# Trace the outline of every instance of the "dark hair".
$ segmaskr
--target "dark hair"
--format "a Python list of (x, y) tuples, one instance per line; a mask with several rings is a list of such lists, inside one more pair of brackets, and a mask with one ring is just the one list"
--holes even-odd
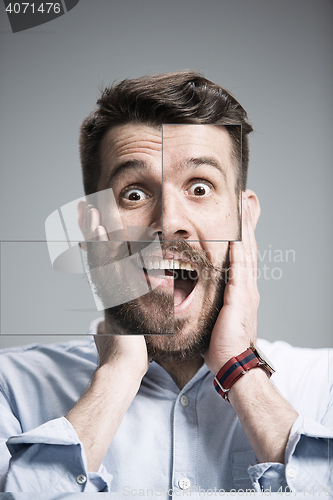
[[(97, 102), (97, 108), (83, 122), (80, 132), (80, 153), (83, 175), (84, 190), (87, 195), (96, 192), (101, 172), (100, 145), (105, 133), (114, 126), (130, 123), (142, 123), (153, 126), (159, 126), (163, 124), (217, 124), (228, 125), (227, 129), (234, 145), (232, 153), (236, 161), (237, 168), (242, 162), (242, 173), (241, 186), (244, 191), (246, 187), (249, 156), (248, 134), (253, 130), (248, 120), (247, 113), (232, 95), (221, 87), (203, 77), (200, 73), (189, 71), (178, 72), (154, 75), (133, 79), (126, 79), (119, 83), (106, 88)], [(237, 191), (240, 187), (240, 182), (238, 182)]]

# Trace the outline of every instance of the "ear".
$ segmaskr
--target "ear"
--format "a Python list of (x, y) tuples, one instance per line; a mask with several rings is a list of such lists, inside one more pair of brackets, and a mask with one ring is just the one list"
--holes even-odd
[(254, 228), (255, 230), (261, 211), (260, 204), (257, 195), (251, 190), (247, 189), (245, 193), (247, 196), (252, 218)]
[[(82, 200), (81, 200), (78, 205), (78, 223), (82, 233), (83, 237), (84, 241), (85, 239), (85, 209), (87, 206), (87, 202)], [(81, 248), (81, 249), (86, 250), (86, 245), (84, 242), (80, 242), (79, 244)]]

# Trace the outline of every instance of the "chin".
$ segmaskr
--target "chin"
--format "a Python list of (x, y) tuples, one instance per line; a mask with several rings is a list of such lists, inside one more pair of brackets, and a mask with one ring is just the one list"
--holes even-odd
[(196, 314), (178, 315), (174, 314), (175, 309), (172, 295), (155, 290), (146, 296), (144, 300), (140, 298), (119, 306), (105, 310), (105, 316), (108, 331), (114, 333), (136, 335), (145, 335), (149, 359), (159, 362), (171, 362), (178, 363), (190, 360), (204, 354), (208, 349), (213, 328), (223, 304), (223, 297), (225, 285), (224, 280), (214, 281), (214, 286), (206, 294), (200, 304), (190, 309)]

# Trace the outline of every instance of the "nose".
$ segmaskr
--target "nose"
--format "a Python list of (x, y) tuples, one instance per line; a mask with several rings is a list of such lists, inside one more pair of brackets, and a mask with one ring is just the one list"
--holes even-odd
[(168, 241), (173, 241), (177, 239), (188, 239), (195, 238), (194, 236), (195, 230), (180, 195), (169, 190), (164, 185), (163, 189), (160, 215), (159, 220), (156, 220), (151, 226), (154, 230), (154, 235), (158, 234), (161, 239)]

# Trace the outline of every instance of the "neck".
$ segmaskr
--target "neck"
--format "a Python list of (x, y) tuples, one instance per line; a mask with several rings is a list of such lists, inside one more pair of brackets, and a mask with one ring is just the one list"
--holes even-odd
[(180, 390), (190, 381), (197, 372), (202, 365), (204, 360), (202, 356), (199, 353), (194, 359), (178, 362), (158, 362), (170, 375), (178, 386)]

